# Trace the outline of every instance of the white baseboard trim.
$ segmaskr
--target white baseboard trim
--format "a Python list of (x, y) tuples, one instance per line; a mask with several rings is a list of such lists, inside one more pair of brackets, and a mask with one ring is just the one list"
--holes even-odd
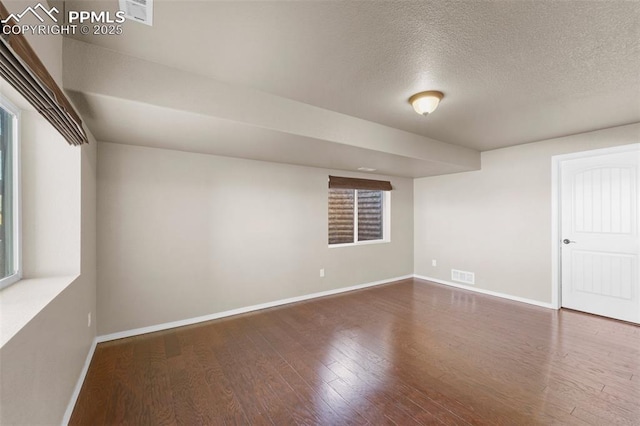
[(379, 285), (385, 284), (415, 277), (412, 274), (363, 284), (331, 290), (269, 302), (202, 316), (139, 328), (113, 333), (96, 337), (98, 343), (155, 332), (198, 323), (255, 311), (288, 304), (342, 293)]
[(94, 353), (97, 345), (97, 338), (94, 338), (86, 357), (85, 362), (77, 381), (73, 392), (63, 417), (62, 424), (63, 426), (68, 425), (71, 416), (74, 409), (80, 392), (88, 371)]
[(552, 304), (483, 289), (476, 288), (447, 281), (415, 274), (411, 274), (363, 284), (299, 296), (231, 310), (192, 318), (119, 332), (106, 335), (98, 336), (94, 339), (86, 357), (85, 362), (62, 420), (63, 426), (68, 424), (86, 376), (97, 345), (99, 343), (145, 334), (198, 323), (231, 316), (269, 308), (332, 295), (338, 294), (413, 278), (432, 282), (497, 297), (551, 309), (555, 309)]
[(477, 288), (470, 286), (439, 279), (418, 275), (414, 274), (413, 278), (429, 281), (470, 291), (501, 298), (533, 305), (551, 309), (556, 309), (552, 304), (538, 301), (532, 299), (524, 298), (494, 291)]

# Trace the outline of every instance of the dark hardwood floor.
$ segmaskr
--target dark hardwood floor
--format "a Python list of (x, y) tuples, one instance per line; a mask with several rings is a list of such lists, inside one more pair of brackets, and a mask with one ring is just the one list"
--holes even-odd
[(406, 280), (397, 283), (180, 328), (99, 344), (71, 419), (71, 424), (193, 425), (382, 424), (499, 424), (512, 425), (543, 424), (640, 425), (640, 326), (566, 310), (559, 312), (415, 280)]

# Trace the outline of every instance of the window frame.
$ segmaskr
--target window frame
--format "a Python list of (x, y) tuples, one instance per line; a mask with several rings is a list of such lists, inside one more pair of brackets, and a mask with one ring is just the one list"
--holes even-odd
[[(381, 190), (382, 194), (382, 210), (383, 220), (382, 218), (383, 235), (382, 239), (358, 241), (358, 189), (354, 189), (354, 207), (353, 211), (354, 217), (354, 242), (346, 243), (328, 244), (328, 248), (335, 248), (357, 246), (388, 243), (391, 241), (390, 229), (391, 225), (390, 217), (391, 191)], [(327, 219), (327, 231), (329, 228), (329, 224)]]
[(11, 102), (5, 97), (0, 94), (0, 107), (13, 116), (12, 137), (12, 151), (13, 157), (12, 180), (12, 185), (13, 229), (13, 260), (15, 273), (6, 277), (0, 279), (0, 291), (21, 280), (23, 275), (22, 264), (22, 254), (21, 203), (22, 199), (21, 188), (21, 178), (20, 141), (21, 111)]

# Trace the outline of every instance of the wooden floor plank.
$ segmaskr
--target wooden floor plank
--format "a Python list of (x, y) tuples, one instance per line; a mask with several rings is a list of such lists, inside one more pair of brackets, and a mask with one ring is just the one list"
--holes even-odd
[(97, 347), (70, 421), (72, 425), (145, 424), (286, 425), (290, 424), (337, 425), (400, 425), (423, 424), (469, 425), (498, 424), (561, 424), (565, 425), (640, 424), (640, 326), (567, 310), (555, 311), (416, 280), (405, 280), (391, 284), (102, 344)]

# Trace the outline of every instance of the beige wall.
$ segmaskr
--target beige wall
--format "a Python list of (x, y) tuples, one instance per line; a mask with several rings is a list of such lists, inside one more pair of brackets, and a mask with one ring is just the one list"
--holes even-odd
[[(95, 261), (95, 164), (96, 144), (81, 149), (70, 147), (48, 123), (35, 112), (27, 111), (22, 114), (23, 218), (23, 254), (25, 279), (4, 290), (0, 295), (1, 307), (19, 304), (21, 313), (29, 312), (31, 319), (0, 348), (0, 424), (55, 424), (61, 421), (95, 335), (95, 323), (87, 327), (87, 314), (95, 311), (96, 274)], [(63, 279), (61, 291), (48, 300), (40, 301), (31, 293), (39, 286), (59, 285)], [(2, 332), (6, 332), (6, 328), (13, 319), (2, 313)], [(45, 308), (33, 308), (36, 302)]]
[[(98, 272), (98, 334), (102, 335), (220, 312), (252, 305), (411, 274), (413, 270), (413, 195), (411, 179), (392, 178), (391, 243), (329, 249), (327, 243), (327, 170), (100, 142), (98, 160)], [(319, 268), (325, 268), (326, 278), (319, 278)], [(333, 172), (342, 175), (353, 175), (345, 172)]]
[(81, 171), (81, 150), (71, 148), (52, 126), (35, 111), (23, 110), (22, 115), (21, 139), (22, 175), (22, 191), (23, 242), (25, 249), (23, 253), (23, 277), (28, 278), (73, 275), (80, 272), (80, 219), (81, 207), (79, 203), (81, 187), (80, 175)]
[[(0, 79), (0, 93), (22, 110), (21, 134), (23, 197), (22, 215), (23, 223), (23, 254), (25, 279), (0, 292), (1, 330), (4, 343), (0, 349), (0, 425), (60, 424), (96, 333), (95, 324), (87, 326), (87, 313), (95, 313), (96, 273), (95, 209), (96, 201), (96, 143), (82, 148), (70, 147), (50, 124), (30, 107), (22, 97)], [(61, 81), (62, 37), (28, 37), (33, 47), (56, 80)], [(18, 331), (12, 326), (17, 318), (7, 318), (6, 314), (17, 311), (28, 317)], [(11, 12), (19, 12), (34, 2), (4, 2)], [(54, 285), (60, 288), (45, 300), (41, 299), (44, 292), (32, 294), (33, 289), (49, 289)], [(11, 336), (4, 333), (11, 327)], [(34, 309), (34, 302), (42, 303)]]
[(0, 410), (0, 425), (39, 425), (60, 424), (80, 374), (95, 335), (95, 326), (87, 328), (87, 311), (95, 310), (95, 281), (90, 277), (80, 276), (61, 292), (6, 344), (0, 350), (0, 398), (2, 406)]
[[(551, 303), (551, 157), (555, 155), (640, 142), (640, 124), (609, 129), (486, 152), (482, 153), (482, 169), (478, 171), (414, 180), (415, 237), (414, 262), (416, 275), (450, 281), (452, 268), (475, 272), (476, 288), (493, 291), (546, 303)], [(432, 266), (432, 259), (437, 259), (437, 267)]]

